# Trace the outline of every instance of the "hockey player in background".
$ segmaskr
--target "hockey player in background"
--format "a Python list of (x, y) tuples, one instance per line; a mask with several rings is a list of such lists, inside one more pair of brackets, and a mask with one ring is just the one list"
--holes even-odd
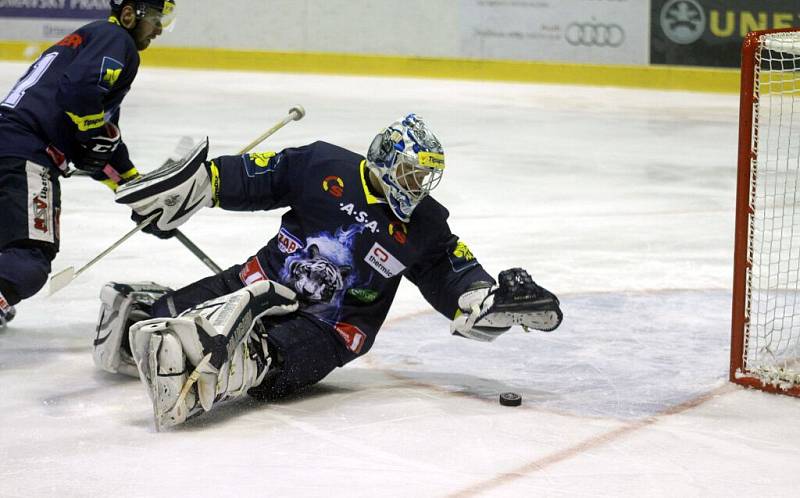
[(0, 228), (0, 328), (15, 316), (14, 305), (38, 292), (46, 282), (59, 247), (60, 177), (71, 175), (70, 164), (113, 189), (138, 175), (118, 128), (121, 104), (136, 76), (140, 61), (138, 51), (145, 50), (173, 19), (175, 0), (111, 0), (110, 18), (83, 26), (43, 52), (0, 103), (0, 212), (3, 218)]
[(173, 230), (203, 206), (239, 211), (287, 208), (277, 235), (246, 262), (175, 291), (153, 284), (107, 284), (101, 292), (102, 305), (93, 358), (101, 369), (138, 375), (149, 389), (158, 428), (175, 425), (221, 401), (246, 394), (272, 400), (318, 382), (335, 369), (366, 353), (371, 347), (394, 299), (402, 275), (416, 285), (430, 305), (452, 321), (452, 334), (489, 342), (515, 325), (549, 331), (559, 326), (562, 316), (556, 296), (534, 283), (520, 267), (502, 272), (497, 283), (447, 225), (448, 211), (428, 194), (441, 182), (446, 160), (440, 142), (419, 117), (411, 114), (389, 126), (374, 138), (366, 157), (324, 142), (272, 153), (224, 156), (206, 162), (207, 140), (180, 164), (151, 173), (118, 189), (116, 199), (145, 217), (160, 212), (156, 222), (160, 230)]

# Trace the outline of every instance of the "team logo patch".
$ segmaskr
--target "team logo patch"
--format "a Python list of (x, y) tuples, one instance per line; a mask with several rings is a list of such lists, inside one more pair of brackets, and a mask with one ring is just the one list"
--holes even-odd
[(265, 174), (274, 171), (282, 158), (282, 155), (279, 155), (274, 152), (265, 152), (261, 153), (255, 153), (247, 154), (242, 156), (245, 171), (248, 177), (253, 178), (258, 175)]
[(399, 260), (389, 253), (386, 249), (376, 242), (372, 247), (364, 259), (369, 265), (377, 270), (380, 274), (386, 278), (391, 278), (403, 272), (406, 268)]
[(466, 270), (477, 265), (478, 263), (474, 256), (466, 244), (459, 240), (456, 247), (449, 256), (450, 263), (454, 271), (459, 272)]
[(284, 228), (282, 227), (277, 235), (278, 247), (281, 252), (287, 254), (292, 254), (299, 250), (303, 249), (304, 245), (300, 240)]
[(397, 242), (402, 245), (406, 243), (407, 239), (408, 230), (406, 224), (402, 222), (398, 221), (392, 221), (389, 225), (388, 230), (391, 237)]
[(98, 86), (108, 91), (110, 91), (117, 81), (120, 76), (124, 65), (120, 62), (110, 57), (104, 57), (101, 68)]
[(253, 153), (249, 154), (250, 160), (254, 162), (256, 166), (262, 168), (266, 168), (269, 164), (270, 159), (277, 154), (274, 152), (265, 152), (261, 153)]
[(343, 180), (339, 177), (335, 176), (328, 176), (323, 179), (322, 186), (324, 191), (329, 193), (332, 196), (336, 198), (341, 198), (344, 192), (344, 184)]
[(363, 347), (366, 341), (366, 334), (356, 326), (342, 322), (338, 322), (333, 326), (336, 331), (344, 341), (348, 349), (354, 353), (359, 354)]
[(239, 276), (241, 282), (246, 286), (259, 281), (269, 280), (256, 256), (250, 258), (240, 271)]
[(54, 201), (53, 186), (48, 170), (29, 161), (26, 166), (28, 190), (28, 226), (29, 238), (33, 240), (55, 243), (56, 237), (56, 231), (53, 202)]

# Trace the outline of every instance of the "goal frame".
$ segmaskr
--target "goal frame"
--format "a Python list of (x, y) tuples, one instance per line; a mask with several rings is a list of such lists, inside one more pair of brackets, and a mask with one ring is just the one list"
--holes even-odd
[(756, 52), (759, 48), (759, 38), (766, 34), (795, 31), (800, 32), (800, 27), (757, 31), (746, 34), (742, 46), (739, 127), (739, 137), (737, 183), (732, 308), (732, 325), (729, 378), (731, 382), (769, 392), (800, 397), (800, 385), (788, 388), (765, 383), (759, 377), (747, 373), (745, 361), (746, 327), (749, 321), (748, 310), (749, 271), (752, 267), (749, 257), (751, 218), (754, 212), (751, 206), (751, 196), (754, 190), (751, 184), (752, 164), (756, 159), (758, 151), (758, 128), (754, 127), (759, 117), (759, 95), (755, 95)]

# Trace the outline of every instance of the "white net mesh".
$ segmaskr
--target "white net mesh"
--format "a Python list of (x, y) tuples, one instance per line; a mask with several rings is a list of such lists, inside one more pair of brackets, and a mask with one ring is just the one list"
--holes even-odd
[(800, 384), (800, 265), (800, 31), (762, 35), (756, 54), (753, 130), (752, 142), (754, 155), (752, 160), (750, 202), (751, 206), (749, 260), (752, 266), (748, 274), (747, 313), (750, 321), (746, 324), (744, 357), (745, 374), (759, 376), (765, 383), (786, 388)]

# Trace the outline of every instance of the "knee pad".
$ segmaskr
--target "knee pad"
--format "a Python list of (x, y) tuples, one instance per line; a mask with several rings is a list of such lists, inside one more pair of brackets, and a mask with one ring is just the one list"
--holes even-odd
[(28, 298), (34, 295), (46, 284), (51, 268), (51, 263), (54, 253), (46, 248), (47, 244), (42, 244), (32, 242), (22, 245), (14, 245), (4, 248), (0, 253), (0, 279), (6, 282), (10, 286), (9, 293), (20, 300)]
[(110, 282), (105, 284), (100, 293), (101, 305), (96, 331), (96, 336), (93, 342), (93, 360), (98, 369), (114, 373), (120, 373), (138, 378), (138, 372), (132, 357), (128, 335), (130, 326), (140, 321), (151, 318), (153, 303), (172, 289), (151, 282), (133, 283), (120, 283)]

